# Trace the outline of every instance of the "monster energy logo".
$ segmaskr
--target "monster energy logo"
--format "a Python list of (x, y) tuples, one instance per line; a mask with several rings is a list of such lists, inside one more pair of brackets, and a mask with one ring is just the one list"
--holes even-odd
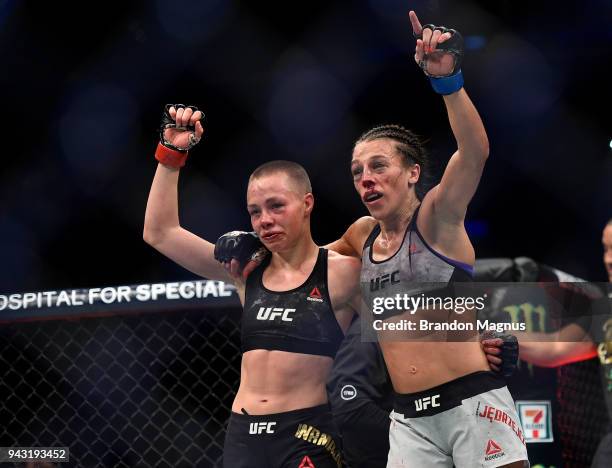
[(512, 305), (504, 307), (503, 310), (509, 314), (512, 323), (525, 323), (525, 328), (527, 332), (546, 332), (546, 309), (541, 305), (535, 306), (530, 303), (525, 303), (520, 305)]

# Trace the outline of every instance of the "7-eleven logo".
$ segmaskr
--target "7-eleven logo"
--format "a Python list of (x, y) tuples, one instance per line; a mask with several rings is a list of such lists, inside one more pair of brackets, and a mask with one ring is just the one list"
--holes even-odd
[(318, 288), (314, 287), (307, 298), (307, 300), (317, 302), (323, 302), (322, 296)]
[(485, 451), (485, 458), (484, 456), (485, 461), (489, 461), (495, 459), (503, 457), (505, 453), (501, 447), (493, 439), (489, 439)]
[(316, 468), (312, 461), (311, 460), (308, 456), (305, 456), (302, 460), (298, 468)]
[(516, 404), (521, 424), (523, 428), (526, 442), (531, 443), (542, 443), (551, 442), (554, 440), (552, 428), (552, 411), (551, 402), (547, 400), (527, 401), (516, 400)]
[[(533, 423), (534, 427), (539, 427), (542, 419), (544, 415), (544, 411), (540, 409), (529, 409), (524, 412), (526, 417), (531, 419)], [(539, 436), (539, 430), (535, 428), (532, 431), (532, 437), (537, 439)]]

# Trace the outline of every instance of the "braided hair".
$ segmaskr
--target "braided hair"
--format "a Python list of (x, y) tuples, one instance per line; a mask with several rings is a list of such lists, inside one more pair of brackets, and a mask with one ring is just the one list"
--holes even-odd
[(396, 144), (395, 147), (402, 157), (402, 163), (405, 168), (418, 163), (422, 171), (416, 186), (417, 196), (420, 200), (426, 191), (425, 188), (429, 178), (429, 167), (430, 161), (424, 145), (424, 141), (415, 133), (399, 125), (391, 124), (387, 124), (374, 127), (361, 135), (356, 141), (354, 146), (364, 142), (386, 138), (394, 140)]

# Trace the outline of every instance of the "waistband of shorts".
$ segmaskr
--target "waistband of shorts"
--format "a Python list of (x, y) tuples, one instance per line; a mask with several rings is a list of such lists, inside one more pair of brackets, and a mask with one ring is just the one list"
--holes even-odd
[(492, 390), (504, 387), (506, 383), (504, 378), (489, 371), (479, 371), (460, 377), (456, 379), (423, 391), (406, 394), (395, 393), (393, 407), (395, 412), (403, 415), (407, 418), (430, 416), (440, 413), (461, 405), (463, 400)]
[(323, 414), (330, 413), (331, 411), (329, 403), (321, 405), (278, 413), (274, 413), (259, 415), (254, 415), (232, 412), (230, 418), (237, 421), (244, 422), (250, 422), (267, 421), (271, 419), (278, 421), (284, 421), (305, 416), (311, 417)]

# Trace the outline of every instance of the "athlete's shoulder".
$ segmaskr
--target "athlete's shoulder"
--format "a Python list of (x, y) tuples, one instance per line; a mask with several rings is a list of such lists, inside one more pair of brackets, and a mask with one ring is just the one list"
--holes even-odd
[(346, 233), (346, 236), (350, 238), (352, 244), (360, 253), (366, 240), (374, 228), (378, 223), (375, 218), (368, 216), (363, 216), (351, 224)]
[(349, 229), (364, 230), (370, 231), (377, 225), (376, 219), (371, 216), (363, 216), (354, 221)]
[(341, 237), (341, 238), (325, 246), (332, 251), (358, 258), (360, 258), (362, 253), (365, 242), (374, 227), (377, 223), (375, 219), (368, 216), (364, 216), (353, 222)]

